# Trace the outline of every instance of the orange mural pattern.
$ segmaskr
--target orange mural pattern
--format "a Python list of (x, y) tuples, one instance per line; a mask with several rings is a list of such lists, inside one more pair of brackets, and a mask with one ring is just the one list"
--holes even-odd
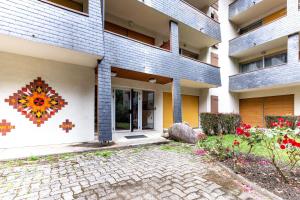
[(61, 128), (67, 133), (75, 127), (75, 126), (68, 118), (66, 121), (62, 123), (59, 127)]
[(6, 136), (7, 134), (7, 133), (11, 132), (12, 129), (15, 129), (15, 126), (11, 125), (12, 124), (3, 119), (0, 123), (0, 132), (2, 136)]
[(15, 109), (39, 127), (43, 124), (65, 106), (68, 104), (61, 96), (57, 94), (55, 90), (54, 90), (39, 77), (38, 78), (15, 93), (7, 99), (4, 100)]

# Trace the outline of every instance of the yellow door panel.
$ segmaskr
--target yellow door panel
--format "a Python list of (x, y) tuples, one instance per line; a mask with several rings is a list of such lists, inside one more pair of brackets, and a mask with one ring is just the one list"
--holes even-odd
[(182, 109), (183, 121), (189, 123), (190, 126), (194, 128), (200, 127), (199, 126), (199, 97), (197, 96), (183, 95), (182, 98)]
[(170, 93), (163, 93), (163, 126), (164, 128), (168, 128), (172, 126), (173, 122), (173, 116), (172, 99), (172, 94)]
[[(183, 121), (188, 123), (193, 127), (199, 127), (199, 96), (182, 95), (182, 109)], [(169, 128), (173, 123), (173, 117), (172, 98), (172, 94), (170, 93), (165, 92), (164, 94), (163, 92), (163, 127), (165, 128)]]

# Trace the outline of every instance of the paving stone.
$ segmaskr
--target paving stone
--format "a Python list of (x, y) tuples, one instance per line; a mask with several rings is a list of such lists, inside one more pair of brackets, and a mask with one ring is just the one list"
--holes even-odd
[[(125, 149), (118, 151), (109, 158), (104, 158), (97, 156), (86, 156), (79, 154), (71, 158), (48, 164), (43, 164), (27, 165), (16, 167), (0, 168), (0, 199), (45, 199), (49, 200), (64, 199), (75, 199), (90, 200), (94, 199), (109, 200), (154, 200), (158, 199), (175, 200), (191, 200), (195, 199), (200, 200), (221, 199), (269, 199), (262, 194), (254, 190), (249, 193), (244, 192), (239, 183), (234, 190), (229, 191), (225, 185), (218, 185), (223, 181), (209, 180), (204, 175), (211, 171), (219, 175), (215, 177), (223, 177), (225, 172), (215, 163), (208, 163), (200, 157), (195, 155), (164, 151), (160, 150), (159, 146), (154, 146), (138, 152), (133, 149)], [(233, 184), (238, 182), (233, 180)]]

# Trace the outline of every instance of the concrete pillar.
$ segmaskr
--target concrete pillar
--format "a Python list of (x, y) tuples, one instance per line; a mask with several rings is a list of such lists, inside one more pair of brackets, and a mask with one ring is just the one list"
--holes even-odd
[(182, 109), (181, 105), (182, 103), (181, 96), (181, 92), (180, 79), (173, 79), (172, 88), (172, 94), (173, 118), (173, 122), (176, 123), (181, 123), (182, 121)]
[(299, 63), (299, 33), (295, 33), (297, 34), (289, 35), (288, 38), (288, 64)]
[(170, 38), (171, 50), (173, 54), (179, 55), (179, 33), (178, 24), (176, 22), (172, 21), (170, 21)]
[(104, 142), (108, 142), (112, 140), (112, 119), (111, 112), (112, 114), (111, 107), (111, 68), (109, 64), (107, 64), (105, 60), (103, 60), (98, 63), (98, 116), (98, 120), (99, 142), (103, 143)]

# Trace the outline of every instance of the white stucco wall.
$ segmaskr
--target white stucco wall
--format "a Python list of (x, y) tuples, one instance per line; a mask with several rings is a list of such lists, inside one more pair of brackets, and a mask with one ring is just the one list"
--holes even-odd
[[(79, 66), (51, 61), (16, 55), (12, 54), (0, 53), (0, 122), (3, 118), (17, 127), (5, 136), (0, 136), (0, 148), (55, 144), (91, 141), (94, 139), (94, 84), (95, 82), (94, 69), (87, 67)], [(12, 95), (25, 86), (37, 78), (40, 77), (65, 100), (69, 103), (47, 121), (39, 127), (7, 103), (5, 99)], [(76, 125), (68, 134), (58, 126), (68, 119)]]
[(219, 10), (218, 14), (221, 27), (221, 33), (222, 41), (219, 45), (219, 50), (218, 48), (219, 56), (219, 63), (221, 75), (221, 80), (222, 86), (218, 88), (214, 89), (209, 89), (206, 96), (207, 98), (206, 108), (205, 112), (210, 112), (211, 108), (210, 107), (210, 95), (214, 95), (219, 97), (219, 112), (230, 113), (239, 113), (239, 106), (238, 95), (233, 93), (229, 92), (229, 76), (238, 73), (238, 68), (236, 64), (236, 61), (229, 57), (229, 40), (237, 36), (236, 29), (231, 23), (228, 19), (228, 6), (231, 1), (227, 0), (219, 1)]

